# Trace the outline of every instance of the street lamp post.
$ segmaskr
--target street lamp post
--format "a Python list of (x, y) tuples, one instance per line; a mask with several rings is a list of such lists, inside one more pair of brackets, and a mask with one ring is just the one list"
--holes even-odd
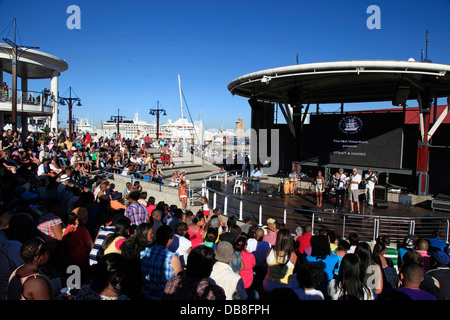
[(77, 97), (75, 93), (75, 97), (72, 97), (72, 91), (73, 91), (71, 87), (69, 87), (69, 97), (60, 97), (60, 105), (68, 105), (68, 111), (69, 121), (68, 119), (69, 125), (69, 136), (72, 141), (73, 137), (73, 125), (72, 112), (73, 102), (78, 102), (76, 106), (82, 106), (81, 101), (81, 99)]
[(4, 41), (11, 46), (12, 52), (12, 66), (11, 70), (12, 78), (12, 105), (11, 118), (12, 130), (15, 131), (17, 130), (17, 68), (18, 60), (23, 53), (28, 49), (39, 49), (39, 47), (27, 46), (21, 46), (16, 43), (16, 18), (14, 18), (14, 41), (6, 38), (3, 38)]
[(119, 115), (119, 110), (118, 108), (117, 115), (112, 115), (111, 117), (111, 121), (116, 121), (117, 123), (117, 135), (118, 137), (120, 133), (119, 126), (120, 121), (122, 121), (125, 116), (123, 116)]
[(157, 142), (159, 139), (159, 120), (161, 112), (162, 112), (162, 115), (166, 116), (167, 114), (165, 109), (160, 108), (160, 105), (158, 100), (157, 103), (157, 108), (155, 109), (150, 109), (149, 115), (156, 115), (157, 123), (157, 129), (156, 136)]

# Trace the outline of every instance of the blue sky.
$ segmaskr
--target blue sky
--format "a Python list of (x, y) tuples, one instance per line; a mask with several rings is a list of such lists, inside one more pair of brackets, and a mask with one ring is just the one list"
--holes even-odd
[[(60, 76), (59, 87), (61, 96), (71, 87), (82, 100), (83, 106), (74, 108), (74, 118), (86, 117), (94, 120), (95, 125), (119, 111), (129, 120), (137, 110), (142, 120), (153, 121), (155, 117), (148, 114), (158, 101), (168, 114), (168, 118), (175, 120), (181, 115), (177, 76), (180, 75), (183, 90), (193, 121), (199, 120), (200, 109), (206, 128), (233, 128), (237, 118), (243, 118), (246, 129), (250, 124), (250, 109), (246, 98), (231, 95), (227, 88), (228, 83), (238, 76), (265, 69), (295, 64), (297, 52), (301, 63), (366, 59), (397, 60), (420, 59), (420, 50), (425, 48), (425, 31), (430, 31), (428, 55), (436, 63), (450, 64), (450, 0), (345, 1), (320, 0), (316, 1), (232, 0), (225, 1), (209, 0), (149, 0), (145, 1), (105, 0), (53, 0), (33, 1), (0, 0), (0, 33), (16, 17), (22, 44), (39, 46), (41, 50), (66, 60), (70, 68)], [(65, 24), (70, 15), (65, 12), (71, 4), (81, 8), (81, 30), (69, 30)], [(381, 29), (369, 30), (365, 24), (370, 15), (365, 12), (370, 5), (378, 5), (381, 11)], [(29, 80), (29, 89), (38, 91), (50, 85), (50, 81)], [(67, 107), (61, 106), (60, 113), (62, 126), (67, 122)], [(388, 103), (368, 105), (364, 108), (390, 107)], [(320, 106), (326, 111), (335, 111), (336, 106)], [(184, 116), (189, 116), (184, 100)]]

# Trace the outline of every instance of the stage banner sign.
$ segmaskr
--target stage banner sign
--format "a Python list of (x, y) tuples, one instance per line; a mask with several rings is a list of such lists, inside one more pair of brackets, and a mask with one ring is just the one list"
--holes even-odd
[(338, 164), (368, 167), (395, 168), (399, 170), (402, 166), (403, 132), (402, 127), (403, 117), (402, 113), (358, 113), (350, 114), (317, 115), (312, 115), (310, 120), (309, 139), (307, 148), (307, 153), (304, 161), (316, 162), (321, 165), (330, 164)]

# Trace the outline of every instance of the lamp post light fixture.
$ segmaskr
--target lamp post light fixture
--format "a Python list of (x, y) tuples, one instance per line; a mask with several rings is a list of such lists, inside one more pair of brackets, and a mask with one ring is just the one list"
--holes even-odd
[(157, 103), (157, 108), (155, 109), (150, 109), (149, 115), (156, 115), (157, 122), (157, 126), (156, 136), (157, 142), (159, 139), (159, 120), (161, 112), (165, 117), (167, 114), (165, 109), (161, 108), (160, 109), (160, 104), (158, 100)]
[(122, 115), (119, 115), (119, 108), (117, 111), (117, 115), (112, 115), (110, 119), (112, 121), (116, 121), (117, 123), (117, 138), (120, 134), (119, 125), (120, 121), (123, 121), (123, 117), (124, 118), (126, 117)]
[(69, 97), (59, 97), (59, 104), (62, 105), (68, 105), (68, 114), (69, 118), (68, 123), (69, 121), (69, 137), (72, 141), (73, 137), (73, 121), (72, 112), (73, 102), (77, 102), (76, 106), (82, 106), (81, 101), (81, 99), (77, 97), (75, 93), (75, 97), (72, 97), (72, 87), (69, 87)]

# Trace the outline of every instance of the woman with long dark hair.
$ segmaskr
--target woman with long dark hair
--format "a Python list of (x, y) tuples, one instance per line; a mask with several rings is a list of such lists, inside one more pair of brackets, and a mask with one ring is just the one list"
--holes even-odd
[(372, 290), (367, 287), (364, 282), (365, 276), (364, 277), (365, 271), (358, 255), (350, 253), (344, 256), (340, 266), (339, 272), (336, 278), (329, 281), (328, 286), (328, 294), (332, 300), (374, 300), (374, 295)]
[(111, 253), (122, 253), (122, 246), (129, 236), (129, 230), (131, 223), (130, 219), (124, 216), (119, 219), (115, 224), (115, 229), (113, 233), (108, 235), (104, 241), (102, 245), (102, 249), (104, 250), (104, 255)]
[(188, 227), (189, 240), (191, 241), (192, 245), (192, 249), (204, 242), (203, 241), (203, 239), (205, 232), (204, 227), (206, 223), (204, 216), (202, 211), (198, 211), (196, 215), (193, 217), (192, 222)]
[(382, 270), (380, 266), (374, 261), (372, 254), (372, 250), (370, 246), (367, 242), (362, 241), (356, 246), (355, 250), (355, 254), (359, 256), (362, 266), (365, 271), (364, 279), (364, 283), (374, 289), (375, 294), (381, 294), (383, 287), (383, 281)]
[(290, 233), (289, 229), (285, 229), (280, 229), (278, 232), (275, 246), (268, 250), (266, 254), (265, 259), (268, 268), (266, 276), (263, 282), (263, 288), (265, 293), (268, 293), (276, 288), (285, 287), (293, 289), (298, 289), (298, 283), (294, 274), (294, 268), (297, 261), (297, 257), (294, 251), (293, 238)]
[(383, 293), (387, 289), (393, 288), (397, 287), (398, 279), (398, 274), (396, 270), (392, 261), (384, 256), (386, 252), (386, 246), (382, 241), (377, 241), (373, 249), (373, 259), (375, 263), (381, 267), (383, 279)]

